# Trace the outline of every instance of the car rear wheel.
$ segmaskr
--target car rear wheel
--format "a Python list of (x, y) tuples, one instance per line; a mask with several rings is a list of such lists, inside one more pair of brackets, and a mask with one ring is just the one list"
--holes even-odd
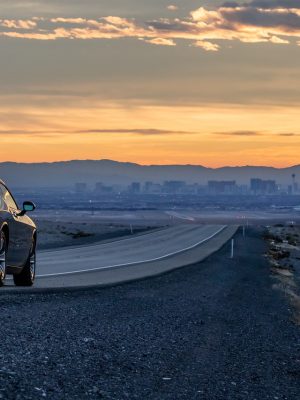
[(13, 275), (14, 282), (16, 286), (32, 286), (34, 282), (35, 278), (36, 270), (36, 256), (35, 243), (33, 242), (32, 248), (29, 256), (26, 263), (23, 268), (21, 272), (21, 273)]
[(4, 283), (5, 278), (6, 274), (6, 263), (7, 245), (7, 241), (5, 233), (2, 230), (0, 233), (0, 285), (1, 287)]

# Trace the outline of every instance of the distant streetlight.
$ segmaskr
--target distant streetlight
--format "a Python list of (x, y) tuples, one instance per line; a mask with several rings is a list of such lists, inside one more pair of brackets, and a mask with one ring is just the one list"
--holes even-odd
[(94, 209), (92, 200), (89, 200), (91, 212), (91, 215), (94, 215)]

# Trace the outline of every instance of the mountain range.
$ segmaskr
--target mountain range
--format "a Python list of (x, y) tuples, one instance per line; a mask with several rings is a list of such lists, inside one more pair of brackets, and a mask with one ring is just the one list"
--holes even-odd
[(300, 179), (300, 165), (284, 168), (279, 168), (259, 166), (225, 167), (213, 169), (199, 165), (152, 165), (146, 166), (133, 163), (121, 162), (109, 160), (73, 160), (71, 161), (48, 163), (24, 163), (6, 162), (0, 163), (0, 178), (5, 181), (10, 187), (19, 188), (27, 187), (50, 188), (72, 188), (76, 182), (84, 182), (90, 185), (95, 185), (96, 182), (102, 182), (109, 185), (127, 185), (135, 181), (141, 182), (150, 181), (160, 183), (167, 180), (181, 180), (191, 183), (207, 184), (207, 180), (235, 180), (239, 184), (249, 184), (251, 178), (256, 178), (276, 180), (277, 183), (286, 185), (292, 183), (292, 174), (294, 174)]

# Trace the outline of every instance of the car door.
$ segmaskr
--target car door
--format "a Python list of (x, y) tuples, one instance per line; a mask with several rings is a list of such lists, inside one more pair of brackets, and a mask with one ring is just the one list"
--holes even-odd
[(7, 223), (9, 228), (9, 246), (7, 256), (7, 264), (10, 265), (16, 265), (17, 257), (17, 252), (16, 231), (17, 227), (13, 217), (10, 211), (10, 207), (9, 206), (6, 202), (6, 197), (7, 189), (1, 182), (0, 185), (1, 207), (1, 219), (2, 221)]
[(21, 215), (17, 217), (17, 229), (20, 235), (19, 242), (19, 262), (22, 266), (25, 264), (32, 249), (33, 239), (34, 228), (30, 219), (27, 215)]
[(3, 187), (0, 181), (0, 230), (2, 226), (3, 226), (7, 219), (8, 215), (6, 208), (6, 206), (4, 202), (4, 192)]
[(27, 252), (28, 244), (28, 234), (26, 226), (22, 221), (22, 217), (18, 216), (20, 211), (15, 200), (5, 185), (1, 185), (1, 190), (3, 193), (4, 211), (6, 215), (6, 220), (8, 224), (9, 232), (9, 244), (7, 256), (7, 264), (10, 266), (19, 266), (23, 265), (27, 258), (29, 253), (29, 249)]
[(1, 228), (5, 221), (5, 217), (4, 204), (3, 193), (2, 188), (0, 183), (0, 228)]

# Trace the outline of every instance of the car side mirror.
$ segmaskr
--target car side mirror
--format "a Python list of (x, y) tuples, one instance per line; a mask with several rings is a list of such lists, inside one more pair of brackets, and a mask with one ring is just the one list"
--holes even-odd
[(23, 208), (19, 215), (22, 216), (26, 214), (27, 212), (31, 212), (35, 210), (36, 208), (35, 204), (33, 202), (29, 201), (25, 201), (23, 204)]

